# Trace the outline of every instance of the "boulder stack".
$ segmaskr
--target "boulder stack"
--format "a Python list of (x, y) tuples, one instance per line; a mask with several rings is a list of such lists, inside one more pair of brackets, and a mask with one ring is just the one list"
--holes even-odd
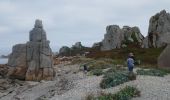
[(9, 68), (8, 76), (14, 78), (23, 79), (31, 81), (50, 80), (52, 80), (55, 74), (55, 72), (53, 66), (53, 54), (51, 49), (49, 45), (50, 42), (47, 40), (46, 33), (43, 28), (42, 21), (40, 20), (36, 20), (35, 23), (34, 27), (30, 32), (29, 41), (25, 44), (18, 44), (14, 46), (11, 54), (9, 58), (8, 65), (10, 69)]
[(170, 14), (168, 13), (164, 10), (162, 10), (162, 11), (151, 17), (149, 23), (148, 35), (145, 39), (143, 43), (143, 47), (146, 48), (157, 48), (162, 47), (166, 45), (166, 43), (162, 42), (160, 38), (161, 38), (163, 34), (170, 33)]
[(59, 55), (60, 57), (65, 56), (75, 56), (82, 55), (86, 52), (88, 48), (82, 45), (81, 42), (77, 42), (73, 45), (72, 46), (70, 49), (68, 46), (62, 46), (59, 51)]
[(118, 25), (110, 25), (106, 27), (106, 35), (105, 33), (104, 38), (102, 42), (101, 43), (101, 50), (103, 51), (107, 50), (111, 50), (117, 48), (127, 47), (130, 44), (134, 43), (140, 46), (141, 44), (142, 46), (142, 42), (144, 38), (142, 34), (141, 35), (140, 31), (138, 27), (133, 27), (125, 26), (121, 29)]

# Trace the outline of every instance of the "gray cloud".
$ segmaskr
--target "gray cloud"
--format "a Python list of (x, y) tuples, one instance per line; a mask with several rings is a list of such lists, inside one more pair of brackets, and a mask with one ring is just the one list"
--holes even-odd
[(103, 39), (105, 32), (105, 26), (112, 24), (117, 24), (122, 27), (123, 25), (138, 26), (141, 30), (142, 34), (146, 36), (149, 22), (149, 18), (156, 13), (163, 9), (170, 11), (169, 5), (170, 1), (168, 0), (123, 0), (93, 0), (89, 1), (85, 0), (0, 0), (0, 17), (1, 15), (0, 22), (0, 53), (4, 51), (8, 51), (9, 52), (14, 44), (21, 43), (28, 41), (29, 31), (33, 28), (34, 20), (38, 18), (43, 20), (44, 27), (47, 33), (48, 38), (51, 42), (51, 44), (53, 51), (57, 51), (61, 45), (66, 45), (70, 46), (77, 41), (82, 41), (83, 45), (90, 46), (95, 42), (100, 41)]

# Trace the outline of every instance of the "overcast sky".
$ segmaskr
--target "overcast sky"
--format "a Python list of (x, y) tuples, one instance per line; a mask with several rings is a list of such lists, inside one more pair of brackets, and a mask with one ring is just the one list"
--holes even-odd
[(164, 9), (168, 12), (170, 12), (170, 0), (0, 0), (0, 54), (7, 53), (11, 51), (13, 45), (20, 43), (25, 43), (29, 38), (29, 31), (33, 28), (35, 19), (39, 19), (43, 20), (44, 29), (46, 30), (48, 40), (50, 40), (50, 44), (53, 50), (53, 51), (57, 51), (61, 46), (65, 45), (69, 46), (73, 45), (76, 41), (81, 41), (83, 45), (87, 46), (91, 46), (95, 42), (101, 41), (103, 38), (105, 33), (105, 29), (107, 25), (111, 25), (116, 24), (121, 27), (125, 25), (134, 26), (138, 26), (145, 37), (147, 34), (149, 22), (150, 17), (154, 15)]

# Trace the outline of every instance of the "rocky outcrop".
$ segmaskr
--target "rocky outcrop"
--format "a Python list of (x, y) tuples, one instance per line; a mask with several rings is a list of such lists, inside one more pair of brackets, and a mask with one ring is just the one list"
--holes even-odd
[(163, 10), (159, 13), (158, 13), (150, 18), (149, 25), (148, 34), (148, 38), (145, 39), (149, 39), (145, 41), (149, 41), (147, 42), (149, 43), (145, 42), (142, 44), (149, 47), (157, 48), (162, 47), (166, 45), (166, 43), (162, 42), (160, 38), (161, 38), (163, 34), (170, 32), (170, 14), (168, 13), (164, 10)]
[(18, 44), (14, 46), (13, 45), (12, 52), (9, 57), (8, 62), (9, 69), (8, 72), (8, 76), (10, 76), (10, 78), (25, 79), (25, 75), (27, 71), (28, 65), (27, 67), (26, 52), (26, 44)]
[(142, 46), (142, 42), (144, 38), (142, 34), (141, 35), (140, 31), (138, 27), (133, 27), (125, 26), (121, 29), (118, 25), (109, 25), (111, 26), (107, 26), (106, 30), (106, 34), (104, 35), (104, 39), (101, 44), (101, 49), (102, 51), (109, 50), (117, 48), (121, 48), (126, 46), (126, 47), (130, 44), (135, 43), (135, 44), (140, 46), (141, 44)]
[(86, 52), (88, 48), (82, 45), (81, 42), (77, 42), (73, 45), (72, 46), (71, 48), (70, 48), (66, 46), (61, 47), (59, 51), (59, 56), (71, 56), (82, 55)]
[(120, 48), (121, 46), (121, 44), (124, 38), (123, 35), (123, 33), (119, 26), (115, 25), (109, 25), (111, 26), (107, 26), (106, 29), (106, 34), (104, 36), (104, 40), (102, 42), (101, 50), (105, 51), (103, 50), (109, 50), (117, 48)]
[(82, 46), (81, 42), (76, 42), (72, 47), (72, 48), (76, 48), (80, 49), (84, 47)]
[(167, 46), (163, 51), (158, 58), (158, 65), (159, 67), (163, 67), (170, 68), (170, 60), (169, 62), (170, 56), (170, 33), (168, 33), (164, 34), (161, 38), (161, 41), (167, 44)]
[(64, 46), (60, 48), (59, 52), (59, 56), (70, 56), (71, 50), (69, 47), (65, 46)]
[(102, 46), (102, 42), (97, 42), (93, 44), (92, 49), (99, 50), (100, 50), (101, 46)]
[(140, 31), (138, 27), (134, 27), (124, 26), (122, 30), (123, 30), (124, 40), (125, 41), (129, 41), (130, 43), (134, 43), (133, 42), (138, 44), (141, 45), (144, 38)]
[(8, 65), (10, 69), (9, 68), (8, 76), (14, 78), (23, 79), (31, 81), (50, 80), (52, 80), (55, 74), (55, 72), (53, 68), (53, 54), (51, 49), (49, 45), (49, 42), (46, 37), (46, 33), (43, 28), (42, 22), (41, 20), (37, 20), (36, 19), (34, 28), (30, 31), (30, 36), (29, 40), (31, 40), (25, 44), (18, 44), (13, 47), (12, 53), (9, 58)]

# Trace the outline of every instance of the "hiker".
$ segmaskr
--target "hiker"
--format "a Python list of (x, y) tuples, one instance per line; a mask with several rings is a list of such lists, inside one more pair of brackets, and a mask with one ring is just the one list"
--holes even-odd
[(88, 69), (86, 64), (84, 64), (83, 67), (84, 73), (86, 74)]
[(133, 53), (129, 53), (127, 61), (127, 64), (129, 72), (133, 72), (134, 64), (134, 57)]

